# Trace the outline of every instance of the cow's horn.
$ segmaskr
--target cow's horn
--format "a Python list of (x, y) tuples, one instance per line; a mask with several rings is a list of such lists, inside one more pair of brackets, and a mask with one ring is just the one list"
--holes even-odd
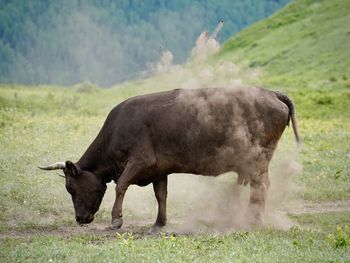
[(52, 164), (46, 167), (39, 167), (41, 166), (37, 167), (43, 170), (50, 170), (65, 169), (66, 167), (65, 163), (63, 162), (58, 162), (53, 164)]
[(65, 175), (58, 172), (56, 172), (59, 176), (65, 178)]

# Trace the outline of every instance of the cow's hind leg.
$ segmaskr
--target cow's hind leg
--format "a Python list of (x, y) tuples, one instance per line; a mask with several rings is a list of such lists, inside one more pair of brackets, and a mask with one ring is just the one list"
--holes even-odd
[(157, 218), (155, 223), (152, 227), (150, 231), (150, 233), (158, 233), (161, 229), (162, 227), (166, 225), (166, 209), (167, 189), (167, 175), (155, 182), (153, 182), (153, 186), (155, 194), (158, 204), (158, 213)]
[(116, 198), (112, 211), (112, 219), (111, 228), (113, 229), (117, 229), (121, 227), (123, 223), (122, 216), (122, 207), (124, 196), (126, 191), (130, 185), (135, 179), (139, 175), (144, 171), (144, 166), (140, 163), (129, 161), (124, 171), (120, 177), (117, 183), (116, 190)]
[(267, 190), (269, 186), (270, 182), (269, 181), (267, 169), (263, 172), (251, 178), (250, 183), (251, 192), (250, 195), (250, 201), (248, 213), (249, 218), (252, 223), (253, 224), (259, 226), (263, 225), (264, 220), (265, 202), (266, 202)]

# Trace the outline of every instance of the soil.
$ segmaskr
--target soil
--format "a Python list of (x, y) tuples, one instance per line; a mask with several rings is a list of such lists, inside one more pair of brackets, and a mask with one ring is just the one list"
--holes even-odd
[[(51, 226), (39, 228), (22, 230), (15, 230), (0, 232), (0, 238), (12, 237), (19, 238), (26, 238), (44, 236), (55, 236), (67, 238), (79, 235), (89, 235), (98, 236), (106, 238), (116, 238), (117, 236), (121, 236), (126, 233), (132, 233), (134, 238), (141, 238), (148, 235), (155, 235), (148, 232), (153, 222), (142, 220), (135, 221), (131, 220), (124, 220), (126, 221), (120, 230), (113, 230), (107, 225), (99, 223), (92, 223), (88, 225), (78, 226), (79, 225), (71, 226), (61, 226), (53, 227)], [(344, 201), (339, 201), (316, 203), (307, 203), (302, 206), (283, 212), (294, 215), (337, 212), (343, 212), (350, 211), (350, 200), (342, 200)], [(176, 230), (176, 225), (185, 224), (184, 220), (178, 219), (172, 219), (166, 228), (164, 233), (180, 235), (194, 234), (192, 233), (186, 233), (182, 231)]]
[(294, 215), (309, 214), (321, 213), (336, 212), (345, 212), (350, 211), (350, 200), (341, 200), (337, 201), (333, 201), (317, 203), (307, 203), (300, 207), (295, 208), (287, 212)]

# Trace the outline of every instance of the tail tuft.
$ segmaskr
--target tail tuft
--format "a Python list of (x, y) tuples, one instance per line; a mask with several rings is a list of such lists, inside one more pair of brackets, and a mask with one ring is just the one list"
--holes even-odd
[(293, 129), (297, 143), (299, 144), (297, 145), (301, 145), (302, 142), (298, 131), (297, 124), (296, 115), (294, 105), (292, 101), (289, 97), (285, 95), (280, 92), (275, 92), (276, 95), (279, 100), (286, 104), (289, 109), (289, 116), (287, 125), (289, 125), (289, 121), (291, 120)]

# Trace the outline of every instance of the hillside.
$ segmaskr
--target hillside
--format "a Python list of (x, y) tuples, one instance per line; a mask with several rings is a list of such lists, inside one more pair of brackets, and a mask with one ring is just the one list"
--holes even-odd
[(264, 70), (263, 82), (269, 85), (281, 85), (285, 87), (298, 88), (325, 89), (334, 88), (347, 90), (350, 86), (350, 77), (349, 73), (350, 63), (350, 31), (348, 26), (350, 22), (350, 2), (345, 0), (328, 1), (324, 0), (298, 0), (293, 2), (281, 11), (267, 19), (257, 23), (227, 41), (215, 59), (220, 60), (233, 60), (238, 63), (244, 63), (252, 67), (257, 67)]
[(13, 1), (0, 1), (0, 82), (37, 85), (42, 84), (71, 85), (80, 82), (89, 81), (101, 86), (108, 87), (125, 80), (135, 79), (143, 76), (149, 64), (158, 61), (162, 50), (166, 49), (174, 53), (174, 63), (183, 63), (187, 57), (196, 38), (202, 31), (207, 30), (212, 31), (220, 19), (225, 19), (225, 26), (219, 37), (220, 41), (224, 41), (229, 37), (254, 22), (270, 15), (291, 0), (259, 0), (221, 1), (199, 0), (191, 1), (187, 0), (177, 1), (155, 0), (146, 1), (140, 0), (127, 1), (115, 0), (98, 1), (92, 0), (49, 1), (45, 0), (15, 0)]
[(317, 80), (319, 81), (309, 86), (313, 88), (331, 85), (337, 87), (342, 86), (350, 78), (348, 69), (350, 64), (348, 57), (350, 53), (350, 31), (347, 26), (350, 22), (350, 15), (348, 11), (350, 7), (350, 2), (345, 0), (327, 1), (311, 0), (305, 1), (297, 0), (281, 11), (271, 17), (252, 26), (226, 42), (218, 56), (225, 59), (229, 57), (238, 62), (249, 62), (250, 67), (261, 67), (268, 71), (269, 82), (292, 79), (297, 85)]

